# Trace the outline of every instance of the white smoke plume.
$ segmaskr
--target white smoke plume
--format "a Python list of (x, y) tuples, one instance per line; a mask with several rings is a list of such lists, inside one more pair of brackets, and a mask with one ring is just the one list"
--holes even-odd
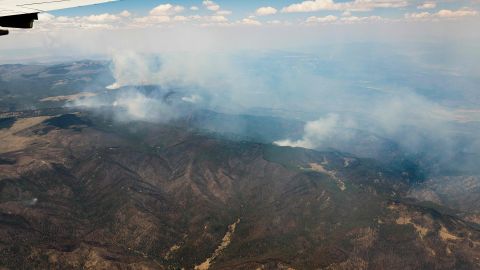
[(344, 137), (349, 135), (348, 129), (356, 127), (354, 121), (348, 121), (341, 119), (340, 115), (334, 114), (330, 114), (325, 117), (314, 121), (307, 122), (304, 128), (304, 134), (302, 139), (293, 141), (288, 139), (274, 142), (276, 144), (280, 146), (303, 147), (303, 148), (316, 149), (322, 147), (329, 146), (324, 144), (328, 141), (330, 141), (336, 137), (340, 136)]

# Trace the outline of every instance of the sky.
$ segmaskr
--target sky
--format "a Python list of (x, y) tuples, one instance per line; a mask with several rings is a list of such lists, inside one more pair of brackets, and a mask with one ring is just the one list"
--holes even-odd
[(185, 51), (208, 50), (212, 51), (274, 49), (302, 49), (327, 43), (378, 42), (431, 42), (454, 43), (457, 47), (480, 42), (480, 4), (479, 0), (440, 1), (420, 0), (323, 0), (303, 1), (297, 0), (263, 0), (259, 1), (207, 0), (168, 1), (146, 0), (122, 0), (115, 2), (39, 14), (40, 18), (32, 30), (11, 29), (12, 35), (3, 37), (0, 46), (0, 62), (6, 63), (26, 61), (55, 61), (75, 56), (79, 58), (110, 54), (114, 51), (131, 50), (146, 52)]
[[(68, 17), (77, 17), (77, 23), (81, 22), (84, 27), (106, 27), (113, 22), (118, 23), (117, 27), (126, 26), (142, 27), (163, 24), (184, 24), (188, 23), (205, 26), (218, 25), (228, 26), (241, 24), (254, 26), (267, 25), (286, 25), (349, 24), (370, 22), (417, 21), (427, 21), (454, 20), (477, 17), (480, 1), (476, 0), (462, 0), (458, 1), (446, 0), (441, 1), (419, 0), (322, 0), (300, 1), (291, 0), (235, 1), (231, 0), (227, 1), (199, 1), (191, 0), (183, 1), (123, 0), (112, 3), (54, 12), (51, 14), (64, 20)], [(43, 16), (43, 19), (54, 18), (49, 16)]]
[(181, 1), (129, 0), (123, 0), (112, 3), (55, 12), (51, 14), (59, 16), (83, 16), (106, 13), (113, 14), (126, 10), (137, 16), (145, 16), (156, 7), (164, 5), (182, 6), (183, 10), (174, 14), (180, 16), (211, 15), (223, 15), (230, 20), (238, 20), (255, 17), (259, 22), (266, 22), (274, 20), (285, 20), (293, 23), (306, 21), (311, 17), (325, 17), (329, 16), (344, 17), (357, 17), (380, 16), (389, 19), (402, 19), (408, 14), (414, 17), (420, 18), (429, 16), (426, 12), (432, 17), (451, 17), (474, 16), (479, 7), (480, 1), (472, 0), (455, 1), (449, 0), (438, 1), (386, 0), (361, 1), (335, 0), (298, 1), (292, 0), (267, 0), (255, 1), (251, 0), (237, 1), (232, 0), (206, 1), (191, 0)]

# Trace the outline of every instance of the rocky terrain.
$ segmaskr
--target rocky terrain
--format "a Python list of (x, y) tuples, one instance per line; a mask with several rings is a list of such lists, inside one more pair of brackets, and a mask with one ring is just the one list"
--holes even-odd
[[(412, 186), (426, 185), (397, 166), (388, 166), (375, 161), (333, 151), (323, 152), (238, 140), (234, 141), (213, 136), (185, 127), (182, 123), (158, 124), (140, 122), (120, 124), (107, 117), (78, 112), (55, 115), (41, 115), (4, 118), (0, 123), (0, 266), (6, 269), (476, 269), (480, 268), (480, 229), (477, 223), (453, 210), (454, 206), (440, 198), (437, 203), (421, 203), (419, 194), (428, 194), (422, 189), (412, 194)], [(440, 194), (446, 188), (438, 187), (433, 192)]]
[[(156, 85), (128, 86), (113, 91), (104, 88), (114, 82), (106, 62), (82, 61), (55, 65), (0, 65), (0, 269), (351, 269), (480, 269), (480, 230), (478, 153), (462, 147), (451, 159), (427, 151), (434, 146), (428, 145), (416, 153), (407, 153), (399, 142), (365, 130), (349, 128), (347, 136), (333, 137), (317, 150), (276, 146), (273, 142), (287, 138), (302, 139), (305, 122), (297, 118), (290, 119), (260, 108), (258, 114), (237, 114), (181, 101), (190, 96), (189, 89), (164, 89)], [(157, 118), (135, 119), (113, 104), (132, 91), (179, 114), (167, 121)], [(90, 101), (99, 105), (94, 108), (71, 106), (77, 101)], [(459, 130), (471, 136), (478, 126), (462, 126)]]

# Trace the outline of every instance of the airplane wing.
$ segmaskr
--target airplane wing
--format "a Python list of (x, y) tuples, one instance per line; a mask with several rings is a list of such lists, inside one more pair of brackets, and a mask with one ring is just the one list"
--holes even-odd
[[(33, 22), (38, 19), (38, 13), (62, 9), (84, 6), (116, 1), (117, 0), (0, 0), (0, 27), (21, 28), (33, 28)], [(0, 29), (0, 36), (8, 34), (8, 31)]]

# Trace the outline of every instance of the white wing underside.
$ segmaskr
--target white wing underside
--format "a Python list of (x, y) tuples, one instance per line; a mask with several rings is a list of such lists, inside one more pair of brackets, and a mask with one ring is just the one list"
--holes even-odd
[(69, 8), (84, 6), (116, 1), (117, 0), (0, 0), (0, 17), (33, 13), (37, 13), (50, 11)]

